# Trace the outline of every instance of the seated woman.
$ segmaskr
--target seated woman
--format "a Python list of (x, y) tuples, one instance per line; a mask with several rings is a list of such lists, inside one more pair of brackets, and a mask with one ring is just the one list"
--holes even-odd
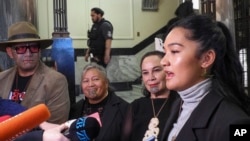
[(131, 103), (131, 107), (127, 115), (126, 122), (126, 126), (124, 129), (124, 136), (123, 141), (136, 141), (147, 140), (150, 138), (155, 138), (152, 140), (160, 140), (164, 128), (167, 121), (171, 123), (177, 117), (169, 117), (170, 112), (174, 112), (179, 111), (175, 109), (171, 109), (172, 105), (180, 105), (180, 100), (179, 96), (172, 91), (169, 91), (166, 86), (166, 76), (163, 70), (163, 67), (160, 62), (164, 55), (164, 53), (157, 51), (153, 51), (147, 53), (142, 57), (140, 65), (141, 68), (142, 80), (145, 87), (143, 91), (144, 97), (135, 100)]
[[(125, 101), (119, 97), (115, 95), (115, 94), (109, 87), (109, 82), (106, 73), (105, 69), (101, 66), (100, 66), (95, 63), (90, 63), (85, 66), (82, 73), (81, 85), (85, 98), (79, 101), (74, 105), (72, 107), (70, 114), (70, 119), (77, 119), (81, 117), (86, 116), (98, 112), (101, 118), (102, 126), (97, 137), (94, 141), (119, 141), (121, 137), (121, 130), (122, 130), (126, 112), (129, 104)], [(66, 141), (70, 140), (65, 137), (61, 132), (67, 128), (64, 124), (60, 125), (55, 125), (48, 123), (44, 123), (40, 125), (43, 130), (36, 131), (30, 132), (20, 137), (16, 141), (34, 140), (45, 141), (51, 141), (49, 140), (58, 141), (56, 140)]]
[(84, 116), (92, 114), (98, 112), (101, 118), (102, 126), (97, 137), (94, 141), (119, 141), (121, 137), (121, 130), (123, 125), (126, 112), (129, 104), (125, 101), (119, 97), (115, 95), (115, 94), (109, 87), (109, 81), (106, 75), (106, 71), (103, 67), (98, 65), (95, 63), (90, 63), (85, 66), (82, 73), (81, 85), (85, 98), (76, 103), (72, 108), (70, 114), (70, 119), (75, 119)]

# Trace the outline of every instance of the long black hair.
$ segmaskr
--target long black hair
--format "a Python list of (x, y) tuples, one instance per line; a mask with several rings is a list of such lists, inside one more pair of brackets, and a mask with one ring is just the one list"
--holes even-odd
[(229, 100), (237, 104), (249, 114), (250, 114), (249, 106), (250, 102), (249, 98), (244, 90), (243, 83), (243, 69), (234, 45), (233, 39), (231, 35), (229, 30), (223, 23), (212, 20), (209, 16), (201, 15), (195, 15), (183, 19), (173, 24), (167, 32), (176, 27), (181, 27), (190, 31), (191, 34), (187, 35), (189, 40), (198, 41), (200, 44), (199, 48), (196, 54), (198, 58), (205, 52), (211, 49), (215, 50), (216, 56), (214, 63), (209, 72), (213, 76), (212, 80), (213, 89), (220, 91), (219, 93)]
[[(156, 51), (151, 51), (146, 53), (142, 56), (140, 64), (140, 68), (142, 69), (142, 62), (143, 64), (144, 59), (150, 56), (157, 56), (161, 59), (164, 57), (165, 53), (155, 50)], [(150, 97), (150, 92), (145, 88), (147, 87), (143, 86), (142, 92), (145, 97)]]

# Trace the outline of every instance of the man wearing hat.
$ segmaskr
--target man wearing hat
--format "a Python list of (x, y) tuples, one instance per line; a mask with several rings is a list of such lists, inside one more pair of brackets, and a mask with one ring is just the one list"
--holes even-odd
[(40, 39), (40, 38), (36, 29), (31, 23), (27, 22), (17, 22), (9, 27), (8, 32), (8, 41), (4, 42), (0, 42), (0, 51), (5, 51), (8, 55), (15, 63), (14, 67), (11, 68), (0, 73), (0, 96), (4, 99), (10, 99), (22, 105), (27, 108), (30, 108), (38, 104), (44, 103), (48, 108), (51, 114), (51, 116), (48, 121), (48, 122), (60, 124), (67, 121), (70, 107), (70, 104), (68, 88), (68, 84), (65, 76), (58, 72), (46, 66), (40, 59), (41, 53), (41, 49), (44, 49), (50, 46), (54, 41), (50, 39)]

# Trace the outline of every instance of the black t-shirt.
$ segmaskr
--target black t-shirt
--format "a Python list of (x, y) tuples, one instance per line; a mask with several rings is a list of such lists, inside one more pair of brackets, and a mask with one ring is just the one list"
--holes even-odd
[(26, 91), (27, 89), (32, 76), (33, 75), (25, 77), (18, 75), (16, 75), (14, 80), (13, 83), (11, 91), (9, 95), (9, 99), (10, 99), (18, 103), (21, 103), (25, 96)]
[(110, 96), (109, 94), (108, 96), (103, 99), (100, 103), (95, 104), (91, 104), (87, 101), (89, 100), (86, 100), (83, 106), (83, 109), (82, 116), (85, 116), (90, 115), (97, 112), (98, 112), (100, 116), (101, 118), (104, 110), (104, 108)]

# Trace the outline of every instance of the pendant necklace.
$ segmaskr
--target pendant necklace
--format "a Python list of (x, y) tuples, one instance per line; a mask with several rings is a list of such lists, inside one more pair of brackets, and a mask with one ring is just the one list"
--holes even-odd
[(151, 139), (151, 140), (158, 141), (158, 139), (157, 138), (160, 130), (158, 126), (159, 125), (159, 121), (158, 117), (163, 108), (166, 104), (168, 100), (168, 98), (166, 98), (166, 99), (162, 105), (156, 115), (154, 104), (153, 99), (151, 99), (151, 101), (153, 112), (154, 117), (152, 117), (149, 123), (148, 128), (148, 129), (145, 134), (143, 140), (144, 141)]

